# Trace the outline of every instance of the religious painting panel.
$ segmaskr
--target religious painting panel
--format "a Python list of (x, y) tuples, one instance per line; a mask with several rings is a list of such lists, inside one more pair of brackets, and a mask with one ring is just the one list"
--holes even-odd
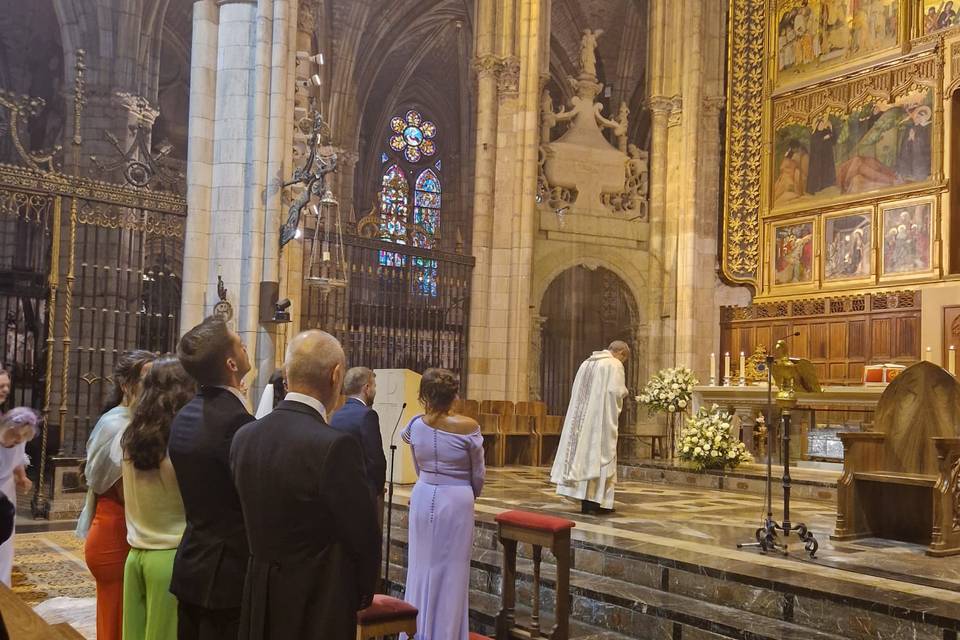
[(933, 247), (935, 223), (935, 200), (931, 198), (923, 198), (882, 205), (880, 210), (881, 230), (882, 235), (880, 239), (882, 271), (882, 275), (894, 278), (905, 276), (928, 274), (934, 270)]
[(914, 37), (921, 37), (939, 33), (955, 27), (960, 26), (960, 14), (958, 14), (960, 3), (954, 0), (913, 0), (914, 10), (914, 23), (912, 32)]
[(792, 221), (773, 225), (771, 234), (772, 242), (772, 258), (773, 282), (774, 286), (793, 286), (813, 283), (815, 278), (814, 267), (814, 219)]
[(821, 87), (775, 100), (773, 107), (771, 202), (775, 210), (804, 209), (815, 203), (850, 201), (869, 193), (902, 191), (932, 180), (938, 160), (934, 150), (940, 126), (935, 117), (937, 67), (934, 57), (851, 79), (831, 86)]
[(869, 280), (873, 274), (873, 209), (856, 210), (827, 215), (823, 218), (823, 243), (821, 253), (823, 257), (823, 276), (825, 282), (834, 281)]
[(897, 47), (900, 42), (901, 26), (901, 0), (777, 0), (774, 21), (771, 27), (772, 39), (775, 43), (776, 81), (778, 85), (800, 83), (825, 73), (858, 64)]

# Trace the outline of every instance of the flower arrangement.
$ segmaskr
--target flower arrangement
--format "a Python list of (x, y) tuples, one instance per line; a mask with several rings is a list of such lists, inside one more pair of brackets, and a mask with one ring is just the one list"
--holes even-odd
[(715, 404), (709, 408), (703, 407), (687, 421), (687, 425), (682, 429), (678, 446), (680, 459), (692, 462), (698, 470), (734, 468), (744, 462), (751, 462), (752, 458), (745, 446), (732, 432), (732, 416)]
[(671, 414), (684, 412), (689, 405), (694, 386), (699, 382), (690, 369), (683, 367), (663, 369), (650, 379), (637, 399), (641, 404), (646, 405), (650, 413), (667, 412)]

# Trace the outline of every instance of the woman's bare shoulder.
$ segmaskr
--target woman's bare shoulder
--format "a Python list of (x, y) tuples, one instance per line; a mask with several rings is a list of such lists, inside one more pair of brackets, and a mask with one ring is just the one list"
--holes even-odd
[(450, 414), (442, 418), (437, 426), (441, 430), (459, 435), (471, 435), (479, 429), (478, 423), (473, 419), (467, 416), (456, 414)]

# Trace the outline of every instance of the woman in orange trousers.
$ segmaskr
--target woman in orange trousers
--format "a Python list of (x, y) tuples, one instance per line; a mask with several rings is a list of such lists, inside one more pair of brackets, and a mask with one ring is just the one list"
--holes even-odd
[(130, 422), (133, 408), (140, 396), (140, 381), (156, 356), (146, 351), (132, 351), (123, 354), (116, 363), (114, 381), (115, 388), (87, 443), (87, 459), (84, 470), (88, 491), (85, 505), (78, 521), (77, 536), (86, 538), (85, 557), (87, 565), (96, 582), (97, 599), (97, 640), (121, 640), (122, 625), (123, 580), (125, 564), (129, 550), (122, 494), (121, 468), (122, 460), (115, 458), (113, 443), (120, 438)]

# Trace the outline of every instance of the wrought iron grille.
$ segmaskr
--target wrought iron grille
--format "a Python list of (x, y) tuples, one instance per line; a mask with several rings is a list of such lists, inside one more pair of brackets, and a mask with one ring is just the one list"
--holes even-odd
[[(350, 281), (345, 289), (322, 293), (304, 283), (301, 328), (321, 328), (338, 337), (346, 352), (349, 366), (366, 366), (372, 368), (406, 368), (421, 373), (429, 367), (445, 367), (462, 375), (462, 393), (466, 392), (465, 372), (470, 282), (474, 259), (463, 255), (432, 251), (346, 234), (343, 239)], [(437, 271), (436, 296), (424, 291), (418, 276), (417, 258), (432, 261)], [(400, 266), (380, 265), (381, 251), (401, 255)], [(310, 256), (313, 229), (304, 231), (304, 256)]]

